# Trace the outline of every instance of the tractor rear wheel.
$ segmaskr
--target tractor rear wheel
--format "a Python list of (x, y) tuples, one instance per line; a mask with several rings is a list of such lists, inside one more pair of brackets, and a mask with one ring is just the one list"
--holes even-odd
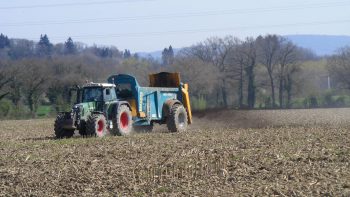
[(89, 136), (93, 136), (102, 137), (106, 135), (107, 133), (107, 122), (105, 116), (101, 114), (94, 114), (90, 116), (89, 117), (86, 123), (86, 135)]
[(119, 106), (115, 118), (113, 118), (113, 125), (112, 134), (114, 135), (118, 135), (122, 136), (126, 135), (130, 135), (132, 130), (132, 115), (130, 110), (128, 106), (124, 105), (120, 105), (122, 106)]
[(187, 114), (186, 110), (183, 105), (178, 104), (174, 104), (171, 108), (170, 112), (167, 118), (167, 127), (169, 131), (174, 132), (179, 132), (186, 131), (188, 123)]
[(59, 114), (56, 119), (55, 121), (54, 128), (56, 138), (60, 138), (58, 139), (65, 138), (69, 138), (73, 136), (74, 134), (74, 130), (65, 129), (63, 128), (65, 119), (65, 116), (63, 114)]

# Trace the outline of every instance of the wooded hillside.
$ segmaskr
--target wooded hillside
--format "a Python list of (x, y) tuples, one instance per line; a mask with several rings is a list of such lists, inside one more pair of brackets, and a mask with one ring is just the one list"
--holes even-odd
[(69, 38), (64, 42), (55, 44), (50, 42), (48, 35), (41, 35), (39, 41), (32, 41), (24, 39), (11, 39), (6, 35), (0, 34), (0, 118), (20, 118), (53, 115), (60, 111), (69, 109), (69, 87), (80, 84), (86, 81), (105, 82), (108, 76), (112, 74), (123, 73), (135, 75), (141, 85), (148, 85), (148, 74), (163, 71), (180, 72), (183, 82), (189, 82), (192, 104), (196, 110), (204, 110), (210, 108), (240, 108), (244, 109), (337, 107), (350, 106), (350, 100), (348, 96), (350, 63), (350, 48), (339, 49), (338, 54), (330, 57), (318, 57), (309, 50), (299, 47), (285, 38), (277, 35), (266, 35), (242, 40), (231, 36), (221, 38), (217, 37), (212, 37), (181, 50), (175, 55), (172, 45), (164, 49), (161, 61), (151, 58), (143, 58), (127, 49), (121, 50), (113, 46), (89, 46)]

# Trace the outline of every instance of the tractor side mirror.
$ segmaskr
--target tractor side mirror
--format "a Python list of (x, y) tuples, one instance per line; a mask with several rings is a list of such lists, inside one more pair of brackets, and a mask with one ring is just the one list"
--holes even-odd
[(106, 89), (106, 95), (108, 95), (109, 97), (110, 93), (110, 89)]

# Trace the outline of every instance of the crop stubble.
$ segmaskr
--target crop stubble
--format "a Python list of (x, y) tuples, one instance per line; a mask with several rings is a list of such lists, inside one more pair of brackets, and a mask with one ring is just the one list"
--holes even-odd
[(250, 195), (308, 196), (317, 195), (346, 196), (350, 195), (350, 172), (349, 160), (350, 152), (349, 141), (350, 109), (319, 109), (315, 110), (230, 111), (222, 111), (197, 114), (194, 124), (188, 132), (180, 133), (167, 133), (163, 127), (158, 127), (154, 133), (138, 134), (129, 137), (83, 138), (78, 136), (71, 139), (53, 140), (52, 119), (38, 120), (0, 121), (0, 195), (35, 195), (40, 196), (63, 195), (128, 195), (136, 196), (153, 195), (167, 196), (184, 195), (213, 196)]

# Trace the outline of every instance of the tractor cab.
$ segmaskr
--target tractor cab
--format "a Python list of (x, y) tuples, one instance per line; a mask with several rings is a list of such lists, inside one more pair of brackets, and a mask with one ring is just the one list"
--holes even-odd
[(77, 92), (76, 107), (85, 108), (86, 108), (85, 111), (99, 111), (103, 112), (107, 109), (104, 109), (105, 104), (116, 100), (117, 98), (114, 84), (102, 83), (88, 83), (83, 86), (84, 87), (78, 88), (76, 90)]
[(106, 102), (116, 100), (116, 96), (115, 87), (117, 87), (113, 84), (103, 83), (88, 83), (81, 88), (79, 93), (78, 94), (78, 98), (77, 103), (96, 102)]

